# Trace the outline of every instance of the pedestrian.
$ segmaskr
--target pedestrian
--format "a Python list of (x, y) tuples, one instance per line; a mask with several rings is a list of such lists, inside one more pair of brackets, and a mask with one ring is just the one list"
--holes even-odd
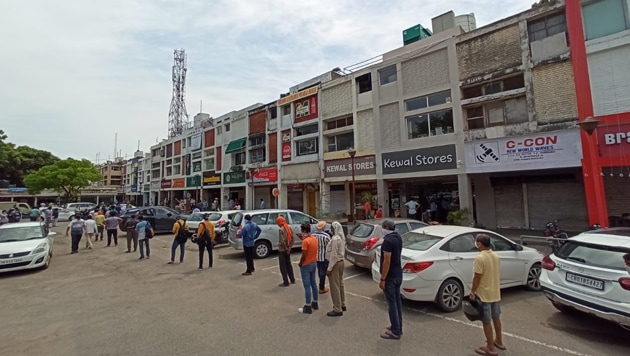
[(206, 250), (208, 251), (209, 257), (209, 268), (213, 268), (213, 249), (215, 242), (215, 233), (214, 224), (209, 219), (209, 214), (205, 214), (202, 216), (203, 220), (199, 225), (197, 231), (197, 241), (199, 248), (199, 265), (198, 269), (203, 269), (203, 257)]
[(367, 220), (371, 219), (371, 205), (369, 199), (365, 199), (364, 207), (365, 213), (365, 219)]
[(79, 253), (79, 244), (85, 229), (84, 221), (81, 219), (80, 215), (76, 214), (74, 218), (69, 224), (66, 230), (66, 236), (67, 238), (70, 232), (71, 240), (71, 254)]
[(230, 198), (228, 202), (228, 206), (229, 210), (233, 210), (235, 206), (234, 200)]
[(284, 283), (279, 284), (280, 287), (287, 287), (291, 284), (295, 284), (295, 279), (291, 259), (291, 252), (293, 244), (293, 232), (283, 216), (279, 216), (276, 220), (279, 230), (279, 240), (278, 253), (279, 269)]
[(97, 232), (98, 230), (97, 236), (97, 240), (99, 236), (100, 234), (100, 240), (102, 241), (103, 240), (103, 236), (105, 224), (104, 225), (105, 217), (103, 212), (101, 208), (94, 218), (95, 221), (97, 226)]
[(246, 271), (241, 275), (248, 276), (255, 272), (254, 261), (254, 252), (255, 240), (260, 236), (261, 232), (261, 228), (255, 223), (251, 221), (252, 217), (248, 214), (244, 215), (245, 223), (244, 227), (239, 231), (237, 231), (237, 235), (242, 238), (246, 262)]
[[(480, 303), (482, 312), (481, 319), (486, 340), (486, 345), (475, 349), (476, 353), (482, 355), (498, 355), (497, 349), (507, 350), (502, 341), (502, 327), (500, 317), (500, 302), (501, 298), (500, 291), (500, 262), (499, 257), (491, 248), (491, 241), (489, 236), (485, 234), (478, 234), (476, 237), (476, 245), (480, 252), (475, 258), (473, 266), (473, 272), (474, 274), (470, 297), (471, 300), (476, 300)], [(493, 336), (493, 325), (495, 335)]]
[(180, 263), (183, 263), (185, 250), (185, 244), (189, 237), (189, 227), (183, 216), (179, 216), (174, 224), (172, 229), (174, 236), (173, 243), (171, 249), (171, 260), (167, 264), (174, 264), (176, 250), (179, 245), (180, 249)]
[(326, 250), (331, 238), (329, 234), (324, 231), (324, 229), (327, 223), (323, 220), (320, 220), (317, 224), (317, 231), (312, 234), (318, 241), (317, 262), (317, 270), (319, 278), (319, 294), (325, 294), (330, 290), (326, 286), (326, 272), (329, 266), (329, 262), (326, 257)]
[(92, 217), (88, 217), (84, 222), (86, 234), (86, 248), (91, 249), (93, 248), (92, 239), (97, 231), (96, 224)]
[(379, 219), (383, 218), (383, 212), (382, 207), (383, 206), (379, 205), (377, 211), (375, 213), (375, 219)]
[(8, 214), (6, 210), (2, 210), (0, 214), (0, 225), (3, 225), (8, 223), (9, 222), (9, 218)]
[(234, 209), (237, 210), (241, 210), (241, 206), (239, 202), (238, 201), (237, 199), (235, 202)]
[(395, 225), (394, 221), (390, 219), (386, 219), (382, 224), (384, 239), (381, 249), (380, 266), (380, 272), (381, 276), (379, 286), (384, 292), (388, 307), (388, 311), (390, 324), (380, 336), (385, 339), (400, 339), (403, 334), (402, 327), (402, 303), (401, 299), (400, 288), (402, 281), (402, 268), (401, 263), (402, 241), (401, 237), (395, 230)]
[(138, 243), (138, 233), (136, 229), (136, 225), (138, 221), (135, 215), (132, 215), (126, 220), (125, 225), (127, 233), (126, 239), (127, 241), (127, 249), (125, 253), (131, 253), (131, 247), (133, 241), (133, 252), (136, 252)]
[(115, 246), (117, 246), (117, 242), (118, 228), (119, 224), (123, 221), (117, 214), (116, 210), (109, 210), (109, 217), (105, 219), (105, 227), (107, 231), (107, 247), (111, 246), (112, 238), (113, 237)]
[(317, 266), (318, 241), (311, 233), (311, 226), (308, 222), (301, 225), (302, 243), (302, 252), (299, 264), (301, 276), (305, 293), (305, 305), (297, 310), (299, 313), (308, 314), (312, 314), (312, 310), (319, 310), (317, 288), (315, 275)]
[(215, 198), (211, 205), (211, 210), (213, 211), (217, 211), (218, 206), (217, 205), (217, 199)]
[(52, 206), (47, 207), (49, 208), (44, 209), (43, 215), (44, 215), (46, 227), (49, 229), (52, 224), (52, 217), (53, 215)]
[(265, 209), (265, 202), (263, 198), (261, 198), (260, 201), (260, 209)]
[(412, 219), (416, 219), (417, 210), (421, 208), (419, 204), (416, 202), (415, 198), (413, 198), (404, 205), (406, 206), (408, 213), (408, 218)]
[(438, 210), (436, 201), (433, 199), (431, 199), (430, 204), (429, 203), (430, 209), (431, 221), (436, 221), (437, 219), (437, 210)]
[[(136, 231), (138, 236), (138, 240), (140, 256), (139, 260), (145, 259), (145, 255), (144, 251), (146, 246), (146, 259), (150, 259), (150, 245), (149, 241), (153, 234), (151, 224), (147, 221), (146, 221), (142, 215), (138, 215), (138, 222), (136, 225)], [(149, 231), (149, 234), (146, 232)]]
[(194, 213), (198, 213), (202, 211), (197, 207), (195, 206), (193, 210), (191, 211)]
[(33, 207), (29, 212), (29, 217), (31, 222), (33, 222), (37, 221), (40, 217), (41, 214), (39, 209), (35, 207)]
[(52, 221), (53, 227), (56, 227), (58, 223), (59, 213), (59, 209), (56, 207), (54, 207), (52, 213)]
[(429, 208), (422, 213), (422, 220), (423, 222), (428, 224), (432, 221), (431, 218), (431, 212)]
[(344, 267), (345, 243), (345, 235), (341, 225), (338, 221), (332, 222), (332, 230), (333, 236), (327, 248), (327, 258), (330, 263), (327, 269), (326, 274), (329, 278), (330, 287), (333, 306), (333, 310), (327, 313), (327, 316), (332, 317), (342, 316), (344, 311), (346, 311), (345, 295), (345, 291), (343, 279)]

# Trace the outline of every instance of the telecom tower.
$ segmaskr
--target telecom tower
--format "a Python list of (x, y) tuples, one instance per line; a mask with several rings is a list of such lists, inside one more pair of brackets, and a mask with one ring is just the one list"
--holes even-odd
[(189, 127), (189, 117), (185, 105), (185, 82), (187, 69), (186, 62), (186, 57), (185, 50), (174, 50), (174, 64), (172, 68), (172, 79), (173, 85), (172, 100), (169, 113), (169, 138), (175, 137), (181, 135), (185, 128)]

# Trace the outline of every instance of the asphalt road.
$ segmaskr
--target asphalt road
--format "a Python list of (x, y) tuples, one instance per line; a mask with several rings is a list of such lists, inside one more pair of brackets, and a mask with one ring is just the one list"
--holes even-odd
[[(320, 297), (320, 310), (310, 315), (298, 314), (297, 309), (305, 302), (301, 283), (285, 288), (276, 287), (281, 280), (274, 255), (264, 260), (256, 260), (256, 272), (250, 277), (240, 276), (245, 268), (242, 254), (227, 247), (216, 248), (214, 269), (197, 270), (197, 245), (188, 244), (184, 264), (166, 265), (170, 257), (171, 235), (158, 235), (151, 241), (152, 259), (139, 261), (136, 253), (126, 254), (124, 237), (117, 247), (107, 247), (99, 241), (93, 250), (81, 250), (80, 254), (70, 255), (69, 239), (60, 234), (56, 237), (53, 261), (48, 270), (5, 274), (0, 275), (0, 355), (326, 355), (474, 355), (474, 348), (483, 344), (484, 338), (479, 324), (468, 322), (461, 312), (443, 314), (430, 303), (404, 302), (404, 337), (398, 341), (380, 339), (379, 334), (388, 323), (386, 305), (382, 294), (366, 270), (348, 267), (345, 272), (348, 311), (340, 319), (325, 316), (332, 306), (329, 293)], [(630, 333), (612, 324), (584, 315), (575, 316), (559, 314), (542, 295), (517, 288), (503, 292), (503, 322), (507, 349), (499, 355), (628, 355), (630, 351)], [(299, 254), (295, 252), (292, 259), (297, 262)]]

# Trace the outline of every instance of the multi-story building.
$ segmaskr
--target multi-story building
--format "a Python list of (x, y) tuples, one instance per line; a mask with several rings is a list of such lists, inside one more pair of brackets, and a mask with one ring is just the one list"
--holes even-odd
[(128, 202), (136, 206), (144, 204), (143, 193), (144, 174), (143, 169), (144, 153), (138, 150), (134, 153), (134, 157), (126, 161), (126, 163), (123, 169), (124, 179), (123, 187), (124, 201)]

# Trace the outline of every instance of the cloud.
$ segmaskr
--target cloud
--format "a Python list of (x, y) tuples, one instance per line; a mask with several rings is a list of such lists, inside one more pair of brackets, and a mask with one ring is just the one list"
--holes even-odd
[(276, 99), (290, 87), (336, 67), (345, 67), (402, 46), (402, 30), (419, 23), (430, 28), (431, 18), (452, 9), (457, 14), (475, 12), (479, 27), (529, 8), (531, 0), (503, 1), (498, 9), (495, 1), (449, 1), (422, 3), (402, 0), (386, 2), (374, 0), (269, 1), (229, 0), (206, 1), (140, 0), (78, 1), (23, 0), (0, 3), (0, 32), (4, 34), (0, 55), (0, 120), (12, 143), (48, 150), (59, 156), (94, 159), (99, 152), (102, 160), (114, 156), (114, 135), (118, 135), (117, 147), (123, 156), (132, 155), (140, 139), (140, 149), (145, 151), (159, 139), (166, 137), (172, 87), (171, 70), (174, 48), (185, 48), (188, 55), (187, 110), (193, 117), (203, 99), (203, 109), (214, 117), (260, 102), (266, 103)]

